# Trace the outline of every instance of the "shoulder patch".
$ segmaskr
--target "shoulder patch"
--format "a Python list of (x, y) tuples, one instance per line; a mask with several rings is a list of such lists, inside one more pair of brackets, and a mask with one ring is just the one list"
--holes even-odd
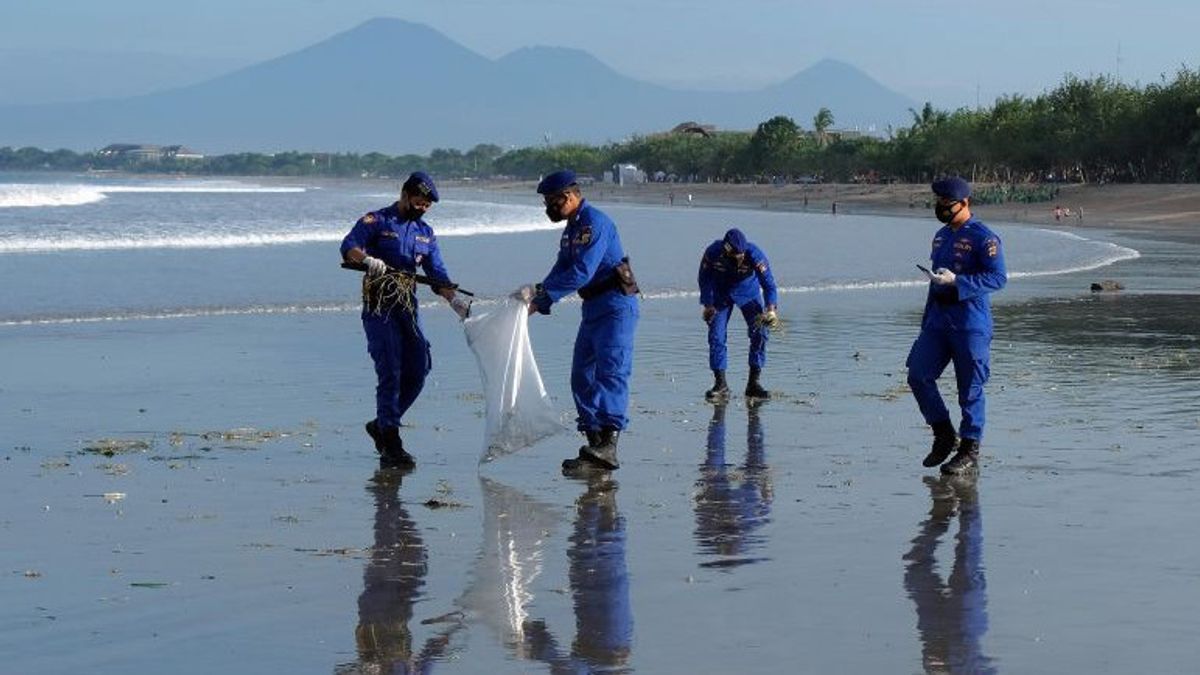
[(989, 238), (985, 243), (986, 250), (988, 257), (996, 257), (998, 254), (999, 243), (997, 239)]
[(375, 224), (378, 220), (377, 216), (373, 212), (369, 212), (360, 219), (364, 224), (371, 225)]
[(761, 262), (756, 265), (756, 268), (759, 273), (764, 273), (768, 270), (768, 266), (765, 262)]

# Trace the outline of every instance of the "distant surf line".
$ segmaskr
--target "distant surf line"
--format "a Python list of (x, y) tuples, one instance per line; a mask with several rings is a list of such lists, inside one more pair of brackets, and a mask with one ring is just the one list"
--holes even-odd
[[(270, 232), (266, 233), (232, 232), (197, 235), (168, 235), (158, 234), (144, 237), (103, 233), (87, 237), (65, 237), (60, 239), (44, 236), (18, 237), (7, 240), (0, 239), (0, 255), (16, 253), (49, 253), (79, 251), (111, 251), (175, 249), (218, 249), (341, 242), (348, 230), (348, 226), (344, 229), (324, 229), (296, 232)], [(446, 238), (510, 234), (561, 229), (559, 224), (533, 222), (511, 222), (507, 223), (471, 223), (446, 225), (438, 229), (438, 236)]]
[(70, 207), (91, 204), (106, 200), (110, 194), (135, 193), (166, 194), (183, 193), (206, 194), (257, 194), (280, 193), (303, 193), (309, 190), (305, 187), (272, 187), (253, 185), (223, 184), (154, 185), (144, 186), (65, 184), (11, 183), (0, 185), (0, 208)]

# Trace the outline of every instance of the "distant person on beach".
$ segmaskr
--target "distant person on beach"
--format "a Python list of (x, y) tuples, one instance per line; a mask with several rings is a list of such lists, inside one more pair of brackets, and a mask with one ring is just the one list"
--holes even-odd
[[(941, 472), (949, 474), (964, 474), (976, 471), (985, 417), (984, 387), (990, 374), (990, 345), (993, 333), (990, 294), (1006, 286), (1007, 275), (1000, 238), (970, 212), (971, 185), (959, 176), (933, 182), (932, 189), (936, 197), (935, 216), (944, 224), (932, 240), (930, 283), (920, 332), (907, 358), (908, 382), (924, 418), (933, 430), (934, 442), (922, 464), (927, 467), (942, 465)], [(953, 362), (962, 417), (957, 436), (948, 411), (937, 388), (937, 380), (947, 365)], [(955, 448), (957, 452), (949, 462), (942, 464)]]
[(385, 466), (415, 467), (415, 460), (405, 449), (399, 433), (402, 417), (419, 396), (431, 366), (430, 345), (422, 331), (413, 277), (419, 267), (431, 280), (445, 282), (445, 286), (434, 286), (434, 291), (450, 302), (459, 316), (465, 316), (469, 305), (457, 297), (432, 228), (424, 220), (425, 213), (440, 199), (435, 184), (428, 174), (419, 171), (410, 175), (402, 187), (399, 200), (389, 206), (363, 215), (343, 240), (340, 249), (344, 261), (364, 265), (362, 322), (376, 373), (376, 417), (365, 425)]
[(749, 356), (749, 375), (744, 394), (748, 398), (768, 399), (771, 395), (760, 383), (760, 375), (766, 361), (766, 349), (770, 329), (778, 324), (777, 308), (778, 291), (767, 257), (759, 247), (748, 241), (744, 233), (735, 227), (726, 232), (723, 238), (712, 242), (702, 254), (698, 276), (703, 319), (708, 325), (709, 364), (714, 376), (714, 386), (704, 394), (707, 400), (720, 402), (728, 398), (729, 390), (725, 375), (727, 364), (727, 327), (734, 308), (740, 309), (747, 326), (750, 341)]
[(609, 217), (583, 199), (574, 171), (564, 170), (547, 175), (537, 186), (537, 192), (543, 196), (546, 214), (552, 222), (565, 222), (556, 261), (543, 282), (532, 289), (530, 313), (549, 314), (554, 303), (577, 291), (582, 300), (582, 319), (575, 341), (571, 375), (571, 388), (577, 412), (577, 429), (587, 437), (587, 444), (580, 448), (578, 457), (564, 461), (563, 468), (568, 471), (591, 465), (610, 470), (618, 469), (617, 446), (620, 432), (626, 428), (635, 331), (639, 315), (638, 288), (615, 225)]
[(1054, 209), (1054, 217), (1056, 222), (1061, 221), (1063, 214), (1063, 210), (1061, 206), (1056, 205)]

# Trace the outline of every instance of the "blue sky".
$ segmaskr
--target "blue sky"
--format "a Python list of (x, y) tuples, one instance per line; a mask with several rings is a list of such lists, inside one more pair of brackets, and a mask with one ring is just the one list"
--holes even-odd
[(847, 61), (899, 92), (946, 107), (987, 103), (1002, 93), (1037, 93), (1060, 82), (1064, 73), (1120, 75), (1123, 81), (1145, 83), (1200, 62), (1194, 27), (1200, 24), (1200, 2), (1189, 0), (1090, 1), (1072, 0), (987, 2), (935, 0), (910, 2), (807, 0), (739, 0), (720, 2), (665, 0), (427, 0), (423, 1), (341, 0), (0, 0), (0, 44), (10, 48), (145, 51), (187, 56), (219, 56), (249, 63), (295, 50), (380, 15), (426, 23), (473, 50), (494, 58), (528, 44), (571, 46), (586, 50), (622, 73), (645, 80), (685, 87), (728, 89), (755, 87), (782, 79), (825, 57)]

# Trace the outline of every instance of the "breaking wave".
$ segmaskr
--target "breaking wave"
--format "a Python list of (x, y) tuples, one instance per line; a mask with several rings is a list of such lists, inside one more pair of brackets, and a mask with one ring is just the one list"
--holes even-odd
[(0, 208), (22, 208), (79, 206), (99, 202), (108, 198), (110, 194), (127, 193), (196, 193), (200, 194), (275, 193), (302, 193), (308, 190), (304, 187), (271, 187), (223, 182), (191, 183), (184, 185), (160, 185), (138, 186), (61, 184), (26, 184), (20, 183), (0, 184)]

